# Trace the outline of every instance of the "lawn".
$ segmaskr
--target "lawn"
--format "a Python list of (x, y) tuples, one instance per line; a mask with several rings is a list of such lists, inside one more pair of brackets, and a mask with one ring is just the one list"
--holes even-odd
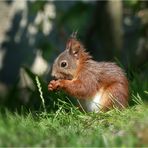
[(79, 111), (75, 108), (71, 106), (71, 109), (67, 112), (62, 105), (55, 113), (37, 112), (39, 113), (29, 113), (25, 115), (20, 115), (17, 113), (12, 114), (8, 111), (6, 111), (5, 115), (1, 115), (0, 120), (0, 146), (7, 146), (11, 147), (22, 146), (20, 147), (29, 146), (47, 146), (51, 147), (64, 146), (71, 146), (78, 147), (83, 146), (87, 147), (100, 146), (106, 147), (117, 146), (127, 147), (144, 146), (148, 146), (148, 106), (142, 103), (137, 104), (122, 111), (115, 109), (110, 111), (106, 113), (83, 113)]

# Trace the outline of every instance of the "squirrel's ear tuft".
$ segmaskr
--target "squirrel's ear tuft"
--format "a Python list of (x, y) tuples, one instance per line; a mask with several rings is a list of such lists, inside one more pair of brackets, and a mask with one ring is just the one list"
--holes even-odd
[(73, 31), (70, 37), (76, 39), (78, 31), (75, 31), (74, 33)]

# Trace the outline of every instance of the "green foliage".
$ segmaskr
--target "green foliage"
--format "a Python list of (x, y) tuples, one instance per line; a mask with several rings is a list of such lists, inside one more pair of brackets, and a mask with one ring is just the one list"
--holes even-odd
[(39, 10), (43, 10), (44, 9), (44, 5), (48, 2), (46, 1), (37, 1), (33, 2), (29, 2), (30, 5), (27, 5), (31, 7), (29, 7), (30, 9), (32, 14), (36, 14)]
[(134, 7), (136, 5), (138, 5), (136, 4), (140, 1), (136, 0), (124, 0), (124, 2), (127, 6), (132, 7)]
[[(80, 1), (78, 2), (70, 8), (66, 11), (68, 12), (66, 12), (61, 15), (59, 13), (59, 18), (57, 23), (60, 28), (61, 25), (62, 27), (64, 23), (67, 27), (69, 27), (70, 30), (77, 29), (81, 30), (81, 28), (82, 28), (86, 25), (86, 21), (87, 21), (89, 16), (91, 15), (91, 10), (94, 8), (89, 4), (84, 3)], [(80, 15), (81, 15), (81, 17), (77, 17)]]

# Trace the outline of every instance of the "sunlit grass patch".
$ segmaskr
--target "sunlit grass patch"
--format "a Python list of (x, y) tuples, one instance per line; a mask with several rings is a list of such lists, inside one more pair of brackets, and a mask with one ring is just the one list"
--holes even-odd
[(116, 146), (130, 147), (137, 146), (148, 146), (146, 139), (148, 134), (146, 129), (148, 128), (148, 106), (143, 104), (142, 104), (127, 108), (122, 111), (112, 110), (106, 113), (82, 113), (77, 110), (72, 108), (70, 112), (65, 111), (65, 109), (61, 108), (54, 113), (47, 113), (42, 116), (42, 113), (35, 116), (31, 114), (31, 113), (25, 116), (16, 114), (12, 114), (8, 111), (5, 116), (1, 116), (0, 121), (0, 145), (3, 146), (49, 146), (53, 147), (58, 146), (90, 146), (88, 147), (97, 146), (107, 146), (105, 147)]

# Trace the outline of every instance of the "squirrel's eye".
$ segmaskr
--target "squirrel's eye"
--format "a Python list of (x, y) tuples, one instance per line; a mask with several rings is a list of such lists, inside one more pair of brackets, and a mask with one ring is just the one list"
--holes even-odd
[(67, 62), (66, 61), (62, 61), (60, 65), (61, 65), (62, 69), (63, 68), (67, 66)]

